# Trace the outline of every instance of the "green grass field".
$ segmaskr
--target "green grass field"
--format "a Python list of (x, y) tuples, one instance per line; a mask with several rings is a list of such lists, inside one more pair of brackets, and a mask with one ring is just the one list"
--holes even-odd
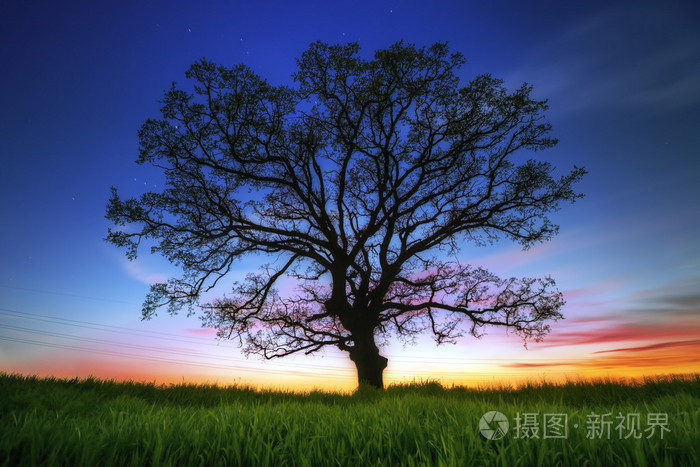
[[(611, 381), (573, 382), (562, 385), (539, 383), (516, 388), (485, 389), (445, 388), (434, 382), (389, 387), (385, 392), (364, 391), (351, 395), (317, 392), (304, 393), (257, 391), (249, 388), (190, 385), (165, 386), (86, 379), (45, 379), (0, 373), (0, 464), (5, 465), (354, 465), (647, 465), (700, 466), (700, 375), (649, 379), (632, 384)], [(504, 414), (509, 426), (502, 439), (487, 439), (480, 429), (480, 418), (491, 410)], [(481, 425), (487, 437), (499, 437), (496, 420)]]

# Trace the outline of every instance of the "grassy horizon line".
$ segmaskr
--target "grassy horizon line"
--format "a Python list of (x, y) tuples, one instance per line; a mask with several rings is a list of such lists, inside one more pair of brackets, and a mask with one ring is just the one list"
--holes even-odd
[(155, 381), (121, 380), (110, 378), (102, 378), (90, 375), (86, 377), (61, 377), (0, 371), (0, 382), (9, 380), (28, 382), (91, 386), (116, 386), (149, 388), (163, 390), (183, 388), (236, 391), (269, 395), (276, 394), (303, 396), (311, 394), (319, 394), (339, 396), (350, 396), (360, 392), (392, 393), (413, 390), (432, 392), (491, 393), (508, 393), (529, 392), (534, 390), (594, 387), (615, 387), (638, 388), (646, 386), (667, 386), (691, 384), (700, 386), (700, 373), (673, 373), (647, 376), (614, 378), (609, 376), (586, 378), (568, 378), (558, 381), (549, 381), (545, 378), (534, 378), (512, 384), (496, 383), (489, 385), (470, 386), (453, 384), (445, 385), (437, 379), (415, 379), (409, 382), (393, 383), (387, 385), (382, 392), (371, 387), (356, 388), (353, 390), (345, 391), (318, 389), (303, 390), (284, 388), (257, 387), (253, 385), (237, 383), (223, 384), (203, 382), (159, 383)]

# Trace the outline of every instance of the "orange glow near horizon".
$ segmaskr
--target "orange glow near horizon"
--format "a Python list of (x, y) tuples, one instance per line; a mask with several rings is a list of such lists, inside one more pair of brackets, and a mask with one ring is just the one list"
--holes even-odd
[[(455, 345), (438, 346), (426, 335), (419, 337), (414, 345), (403, 346), (392, 340), (381, 352), (390, 360), (384, 375), (385, 385), (434, 380), (448, 387), (454, 385), (473, 387), (515, 386), (530, 382), (546, 381), (556, 383), (571, 380), (638, 378), (660, 375), (700, 373), (700, 322), (695, 317), (695, 304), (679, 309), (668, 308), (661, 314), (648, 313), (640, 319), (644, 309), (627, 314), (616, 307), (599, 307), (585, 302), (587, 297), (604, 295), (600, 288), (569, 294), (565, 320), (554, 323), (551, 331), (541, 343), (529, 343), (526, 351), (521, 339), (501, 328), (490, 328), (482, 339), (464, 337)], [(143, 322), (126, 322), (122, 325), (94, 325), (86, 321), (50, 321), (54, 327), (33, 331), (17, 331), (17, 341), (34, 343), (0, 351), (0, 372), (67, 378), (92, 376), (103, 379), (128, 380), (166, 384), (186, 383), (249, 386), (259, 388), (301, 391), (318, 390), (349, 392), (357, 386), (355, 368), (345, 352), (330, 349), (320, 356), (294, 356), (263, 362), (256, 357), (245, 358), (238, 347), (229, 341), (216, 342), (213, 329), (193, 329), (192, 322), (183, 317)], [(7, 327), (33, 330), (46, 321), (42, 315), (6, 313)], [(625, 296), (625, 303), (634, 301)]]
[[(673, 343), (650, 345), (592, 352), (583, 358), (561, 352), (562, 360), (547, 359), (515, 362), (487, 363), (474, 359), (471, 365), (438, 360), (410, 362), (410, 356), (399, 362), (391, 362), (384, 374), (385, 385), (408, 383), (415, 381), (436, 380), (445, 386), (490, 387), (517, 386), (530, 382), (561, 383), (567, 381), (605, 378), (616, 379), (636, 379), (661, 375), (698, 373), (700, 369), (700, 339)], [(122, 359), (83, 356), (71, 359), (60, 359), (53, 357), (26, 360), (20, 365), (2, 365), (1, 370), (9, 373), (66, 378), (93, 376), (102, 379), (147, 382), (166, 385), (183, 383), (250, 386), (258, 388), (299, 391), (317, 390), (348, 392), (356, 388), (356, 376), (351, 362), (336, 361), (325, 369), (314, 359), (314, 365), (305, 371), (298, 362), (292, 363), (288, 371), (284, 358), (274, 362), (260, 362), (246, 370), (237, 372), (203, 368), (187, 368), (173, 364), (152, 364), (146, 361), (130, 361)]]

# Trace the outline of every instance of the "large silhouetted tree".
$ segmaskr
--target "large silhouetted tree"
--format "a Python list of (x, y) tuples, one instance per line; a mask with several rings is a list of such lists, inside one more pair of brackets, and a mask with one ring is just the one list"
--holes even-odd
[[(152, 286), (142, 309), (146, 319), (164, 305), (169, 312), (199, 308), (205, 325), (218, 327), (219, 337), (238, 339), (248, 353), (258, 353), (269, 359), (299, 352), (310, 354), (331, 345), (347, 352), (357, 368), (358, 381), (381, 388), (387, 360), (379, 351), (390, 335), (410, 339), (419, 333), (431, 332), (438, 343), (453, 341), (464, 331), (478, 337), (486, 325), (508, 326), (525, 339), (539, 339), (549, 331), (548, 321), (558, 319), (564, 302), (552, 279), (501, 279), (484, 269), (461, 264), (455, 254), (465, 242), (483, 244), (505, 236), (526, 246), (548, 239), (558, 231), (546, 216), (562, 201), (573, 201), (580, 196), (571, 187), (585, 172), (576, 166), (569, 174), (555, 178), (550, 163), (522, 157), (524, 152), (545, 149), (556, 144), (542, 115), (547, 102), (534, 100), (527, 84), (511, 92), (489, 75), (480, 75), (461, 88), (455, 72), (465, 60), (442, 43), (424, 49), (400, 43), (376, 52), (373, 60), (362, 59), (357, 44), (330, 46), (321, 42), (312, 44), (297, 62), (294, 87), (271, 85), (243, 64), (229, 69), (203, 60), (190, 67), (185, 76), (195, 84), (189, 92), (173, 86), (164, 96), (161, 119), (147, 121), (140, 130), (140, 162), (163, 169), (167, 188), (134, 199), (122, 200), (113, 187), (106, 217), (124, 229), (110, 230), (106, 240), (127, 250), (128, 257), (134, 258), (141, 240), (149, 239), (155, 251), (182, 268), (183, 276)], [(271, 262), (234, 284), (231, 294), (209, 302), (200, 299), (251, 254), (269, 255)], [(295, 279), (296, 291), (281, 295), (276, 286), (284, 276)]]

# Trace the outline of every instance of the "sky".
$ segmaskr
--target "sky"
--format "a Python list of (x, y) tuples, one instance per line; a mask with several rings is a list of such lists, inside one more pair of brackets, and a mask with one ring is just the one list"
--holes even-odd
[[(172, 81), (183, 83), (186, 67), (203, 57), (226, 66), (244, 63), (274, 84), (291, 84), (296, 58), (316, 39), (332, 43), (358, 42), (365, 57), (401, 39), (423, 47), (442, 40), (468, 59), (458, 74), (464, 84), (480, 73), (491, 73), (513, 89), (530, 82), (536, 97), (549, 99), (548, 117), (559, 145), (539, 154), (565, 173), (577, 164), (590, 172), (577, 187), (586, 197), (552, 215), (561, 228), (557, 238), (524, 251), (507, 240), (485, 248), (465, 245), (459, 260), (486, 267), (500, 276), (554, 277), (567, 302), (546, 340), (524, 347), (521, 338), (492, 327), (482, 339), (466, 337), (454, 345), (437, 346), (428, 336), (408, 346), (393, 341), (382, 351), (389, 359), (384, 382), (395, 383), (434, 378), (445, 384), (483, 385), (598, 377), (635, 377), (700, 371), (700, 79), (700, 6), (694, 1), (415, 1), (121, 1), (0, 1), (0, 311), (0, 371), (66, 377), (98, 377), (159, 382), (200, 382), (298, 389), (351, 390), (356, 384), (355, 370), (345, 354), (330, 350), (321, 355), (268, 361), (244, 357), (232, 342), (215, 340), (215, 331), (201, 328), (198, 317), (160, 315), (149, 321), (140, 321), (140, 307), (150, 285), (178, 273), (165, 259), (143, 254), (134, 262), (103, 240), (110, 225), (104, 216), (111, 185), (130, 196), (157, 189), (162, 177), (156, 170), (136, 164), (139, 125), (159, 115), (159, 100)], [(231, 282), (254, 266), (243, 261), (231, 276)]]

